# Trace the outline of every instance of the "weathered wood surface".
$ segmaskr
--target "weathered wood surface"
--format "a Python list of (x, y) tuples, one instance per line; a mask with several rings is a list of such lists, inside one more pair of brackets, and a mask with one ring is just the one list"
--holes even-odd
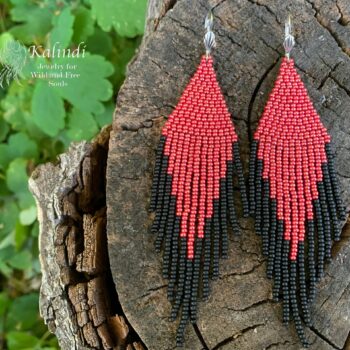
[[(108, 248), (112, 274), (125, 315), (148, 349), (173, 350), (176, 324), (168, 321), (170, 305), (166, 297), (166, 281), (161, 278), (161, 254), (155, 253), (153, 245), (154, 238), (150, 232), (151, 216), (147, 213), (155, 151), (164, 119), (173, 109), (200, 60), (202, 54), (203, 20), (210, 6), (214, 6), (215, 30), (217, 37), (217, 49), (213, 52), (217, 74), (239, 135), (243, 159), (247, 165), (249, 142), (276, 76), (280, 58), (283, 53), (282, 41), (284, 29), (283, 25), (288, 13), (292, 14), (297, 43), (293, 53), (298, 68), (323, 121), (333, 137), (338, 171), (341, 181), (343, 197), (348, 207), (350, 203), (350, 78), (350, 3), (346, 0), (300, 0), (296, 1), (262, 0), (209, 1), (199, 0), (177, 0), (171, 1), (151, 1), (146, 38), (136, 59), (129, 68), (128, 77), (119, 95), (110, 142), (107, 171), (107, 222)], [(281, 306), (271, 301), (271, 282), (265, 276), (265, 262), (260, 252), (261, 242), (252, 231), (252, 219), (241, 219), (242, 236), (230, 239), (229, 259), (221, 263), (221, 277), (212, 283), (212, 293), (208, 302), (200, 304), (198, 325), (187, 327), (185, 348), (193, 350), (202, 349), (287, 349), (294, 350), (300, 348), (294, 329), (281, 324)], [(350, 244), (344, 239), (319, 288), (313, 314), (314, 324), (307, 332), (313, 350), (344, 349), (350, 329)]]
[(108, 260), (106, 234), (105, 183), (105, 173), (109, 134), (109, 129), (105, 129), (93, 143), (89, 144), (84, 142), (72, 146), (70, 150), (59, 158), (58, 165), (47, 164), (37, 168), (30, 179), (30, 187), (36, 199), (39, 211), (40, 233), (40, 257), (42, 269), (42, 284), (40, 294), (40, 312), (51, 331), (55, 333), (62, 349), (112, 349), (142, 350), (143, 346), (136, 341), (136, 336), (128, 337), (132, 334), (123, 316), (111, 278)]

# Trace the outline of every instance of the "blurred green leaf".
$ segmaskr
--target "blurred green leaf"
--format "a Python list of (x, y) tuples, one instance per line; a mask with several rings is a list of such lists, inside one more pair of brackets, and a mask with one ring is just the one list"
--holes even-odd
[(50, 34), (50, 46), (52, 49), (57, 42), (57, 48), (62, 49), (66, 48), (69, 44), (73, 34), (73, 29), (74, 17), (71, 13), (70, 7), (65, 7), (62, 11), (53, 18), (53, 29)]
[(95, 114), (95, 119), (99, 127), (101, 128), (106, 125), (111, 124), (113, 117), (115, 107), (113, 103), (110, 103), (105, 106), (105, 109), (103, 113), (96, 115)]
[(21, 131), (35, 138), (40, 139), (45, 135), (34, 123), (31, 113), (31, 109), (32, 99), (34, 88), (28, 80), (23, 80), (20, 85), (14, 82), (10, 86), (6, 98), (1, 101), (1, 109), (4, 111), (3, 116), (6, 121), (10, 124), (12, 129), (17, 131)]
[[(9, 259), (13, 256), (14, 252), (14, 248), (12, 244), (6, 243), (5, 244), (4, 239), (0, 244), (0, 272), (4, 275), (8, 277), (13, 273), (12, 269), (7, 263), (8, 259)], [(5, 240), (8, 240), (13, 238), (13, 234), (9, 234), (11, 235), (6, 236)]]
[(36, 143), (28, 137), (28, 135), (19, 132), (11, 135), (8, 139), (8, 143), (0, 144), (0, 169), (5, 169), (12, 160), (18, 157), (24, 157), (28, 159), (36, 159), (38, 156), (38, 148)]
[(17, 158), (11, 162), (7, 170), (6, 175), (6, 182), (8, 187), (12, 192), (17, 193), (22, 192), (27, 190), (28, 186), (28, 176), (26, 170), (27, 162), (26, 160), (21, 158)]
[[(55, 90), (60, 96), (68, 101), (75, 107), (84, 112), (90, 113), (92, 112), (99, 113), (103, 111), (103, 105), (100, 101), (107, 101), (112, 95), (112, 85), (106, 78), (110, 76), (113, 72), (113, 66), (101, 56), (95, 55), (88, 55), (84, 58), (77, 59), (73, 62), (76, 64), (76, 69), (72, 73), (80, 75), (78, 79), (65, 79), (67, 86), (54, 88)], [(72, 64), (72, 60), (66, 57), (55, 60), (55, 62), (63, 65)], [(52, 116), (49, 120), (53, 120)]]
[(8, 144), (8, 155), (13, 159), (19, 157), (30, 159), (34, 159), (38, 157), (38, 148), (36, 143), (32, 140), (25, 134), (20, 132), (13, 134), (9, 137)]
[(96, 27), (94, 32), (87, 40), (87, 46), (89, 50), (89, 52), (103, 56), (108, 56), (111, 52), (113, 48), (113, 42), (111, 36), (107, 33), (101, 30), (100, 28)]
[(40, 340), (36, 337), (29, 334), (30, 333), (22, 332), (12, 331), (7, 334), (7, 340), (8, 350), (33, 350), (38, 344), (39, 346)]
[[(85, 42), (89, 36), (91, 36), (94, 32), (94, 21), (91, 16), (91, 11), (84, 7), (79, 7), (74, 11), (75, 19), (73, 28), (74, 32), (72, 40), (74, 43), (78, 44), (81, 42)], [(90, 52), (90, 48), (88, 45), (89, 50)]]
[(11, 0), (13, 7), (10, 11), (11, 16), (13, 21), (17, 22), (21, 22), (21, 24), (15, 25), (10, 29), (10, 33), (17, 39), (26, 44), (30, 44), (39, 42), (42, 43), (45, 41), (46, 34), (51, 30), (51, 21), (53, 14), (53, 9), (49, 7), (49, 1), (40, 1), (40, 5), (33, 1)]
[(64, 125), (65, 111), (63, 102), (59, 95), (57, 94), (57, 90), (50, 88), (43, 82), (38, 82), (35, 87), (33, 96), (32, 107), (32, 116), (34, 121), (39, 128), (48, 135), (52, 137), (58, 134), (59, 130), (63, 129)]
[(6, 139), (6, 137), (10, 129), (8, 124), (2, 119), (0, 119), (0, 142)]
[(19, 211), (18, 207), (15, 201), (13, 199), (7, 201), (5, 206), (0, 207), (0, 238), (4, 236), (3, 235), (8, 233), (14, 228), (16, 223), (18, 219)]
[(113, 26), (120, 36), (134, 37), (143, 33), (144, 29), (145, 11), (147, 3), (147, 0), (117, 0), (119, 1), (109, 0), (104, 1), (98, 0), (91, 0), (92, 12), (101, 28), (105, 31), (110, 31), (112, 26)]
[(21, 223), (17, 222), (16, 224), (15, 231), (15, 235), (14, 239), (15, 247), (17, 251), (22, 248), (23, 245), (28, 238), (29, 230), (28, 226), (23, 226)]
[[(3, 257), (8, 255), (8, 251), (5, 249), (10, 248), (12, 251), (14, 244), (14, 231), (12, 231), (6, 235), (0, 242), (0, 251), (3, 259), (4, 261), (8, 260)], [(12, 255), (12, 253), (11, 252), (11, 257)]]
[(39, 233), (39, 225), (37, 220), (34, 224), (33, 226), (32, 224), (31, 236), (34, 237), (38, 237)]
[(6, 172), (6, 182), (8, 187), (15, 195), (18, 200), (20, 208), (24, 209), (27, 208), (35, 203), (32, 195), (29, 191), (28, 186), (28, 177), (26, 167), (27, 169), (27, 160), (21, 158), (17, 158), (10, 163)]
[(10, 278), (11, 275), (13, 271), (5, 262), (0, 260), (0, 270), (1, 274), (8, 278)]
[(8, 43), (14, 40), (13, 36), (10, 33), (6, 32), (5, 32), (0, 35), (0, 49), (1, 49), (5, 48)]
[(30, 330), (36, 323), (39, 319), (39, 298), (38, 293), (31, 293), (19, 297), (13, 300), (11, 307), (9, 309), (7, 316), (7, 325), (8, 329), (14, 329), (23, 331), (26, 330)]
[[(8, 245), (4, 247), (3, 248), (0, 244), (0, 261), (2, 261), (6, 262), (12, 257), (15, 252), (13, 245)], [(7, 236), (13, 236), (13, 234), (12, 233)]]
[(18, 199), (19, 208), (22, 209), (24, 209), (35, 204), (35, 201), (32, 194), (30, 192), (28, 188), (28, 187), (22, 192), (18, 192), (15, 194), (17, 199)]
[[(13, 129), (17, 130), (21, 130), (21, 128), (25, 127), (24, 117), (23, 115), (26, 110), (26, 102), (31, 100), (31, 94), (28, 96), (28, 92), (30, 92), (31, 88), (20, 90), (22, 89), (18, 89), (18, 84), (11, 84), (10, 88), (7, 95), (5, 99), (1, 101), (1, 106), (4, 113), (4, 119), (11, 125)], [(29, 97), (27, 100), (26, 97)]]
[[(5, 179), (0, 179), (0, 200), (1, 198), (1, 197), (5, 197), (10, 195), (11, 194), (6, 184)], [(0, 154), (1, 154), (1, 147), (2, 145), (0, 143)], [(0, 205), (0, 213), (1, 211), (1, 203)], [(0, 159), (1, 159), (1, 155), (0, 155)], [(0, 168), (1, 170), (1, 166), (0, 164)], [(1, 227), (0, 230), (1, 232)]]
[(9, 154), (9, 148), (7, 144), (0, 144), (0, 169), (6, 169), (6, 168), (11, 160), (11, 158)]
[(8, 260), (8, 264), (12, 267), (19, 270), (25, 270), (29, 268), (31, 268), (31, 264), (32, 256), (30, 252), (26, 250), (22, 250), (24, 251), (19, 252), (14, 255)]
[(98, 128), (96, 123), (92, 115), (74, 108), (68, 116), (68, 127), (67, 134), (70, 139), (76, 141), (87, 139), (90, 139), (97, 134)]
[(5, 292), (1, 292), (0, 295), (0, 317), (2, 317), (5, 313), (11, 304), (11, 301), (7, 294)]
[(37, 209), (35, 205), (21, 211), (19, 217), (20, 221), (22, 225), (30, 225), (36, 220), (37, 216)]

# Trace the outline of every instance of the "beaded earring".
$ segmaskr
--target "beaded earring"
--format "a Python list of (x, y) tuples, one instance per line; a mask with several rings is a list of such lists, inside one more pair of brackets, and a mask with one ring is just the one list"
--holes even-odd
[(236, 171), (241, 191), (244, 213), (249, 216), (248, 202), (239, 153), (238, 140), (229, 112), (219, 86), (213, 66), (213, 59), (210, 54), (215, 44), (215, 36), (212, 31), (213, 17), (211, 11), (205, 19), (206, 33), (204, 39), (206, 51), (196, 72), (185, 89), (176, 108), (169, 117), (163, 129), (156, 156), (153, 184), (151, 192), (150, 211), (156, 211), (152, 229), (157, 235), (155, 246), (157, 251), (164, 247), (163, 264), (163, 277), (169, 280), (168, 289), (168, 297), (172, 303), (171, 319), (175, 320), (179, 314), (180, 318), (176, 339), (178, 347), (182, 345), (185, 328), (188, 322), (196, 322), (198, 298), (206, 299), (209, 294), (209, 278), (216, 278), (219, 273), (219, 257), (227, 257), (228, 247), (228, 218), (235, 233), (239, 231), (233, 200), (233, 176)]
[(335, 174), (329, 136), (310, 100), (307, 91), (296, 70), (290, 53), (295, 43), (291, 30), (290, 17), (286, 23), (284, 47), (286, 54), (282, 61), (277, 79), (255, 133), (251, 149), (249, 184), (250, 188), (250, 209), (255, 218), (255, 230), (262, 236), (263, 252), (267, 257), (267, 276), (274, 279), (273, 296), (275, 300), (283, 300), (283, 321), (287, 323), (293, 319), (300, 339), (304, 346), (308, 346), (302, 321), (308, 326), (311, 322), (309, 305), (314, 300), (316, 284), (323, 275), (325, 263), (331, 259), (332, 240), (336, 241), (340, 239), (341, 231), (341, 222), (345, 220), (345, 210), (340, 199), (338, 180)]

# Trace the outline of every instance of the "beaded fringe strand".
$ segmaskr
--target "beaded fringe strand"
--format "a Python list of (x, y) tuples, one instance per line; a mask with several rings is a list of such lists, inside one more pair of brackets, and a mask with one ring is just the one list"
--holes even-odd
[(311, 323), (310, 306), (316, 294), (316, 284), (323, 276), (325, 263), (331, 259), (332, 242), (340, 239), (340, 226), (345, 217), (345, 211), (340, 198), (338, 181), (334, 170), (333, 157), (330, 147), (330, 138), (320, 120), (308, 96), (305, 88), (296, 70), (292, 59), (283, 58), (276, 84), (270, 96), (252, 143), (249, 170), (249, 189), (250, 210), (255, 218), (255, 229), (262, 239), (263, 252), (267, 257), (267, 276), (274, 279), (273, 298), (283, 302), (283, 322), (294, 321), (299, 338), (304, 346), (308, 345), (303, 326), (303, 321), (307, 327)]
[(228, 222), (235, 234), (240, 233), (234, 205), (234, 193), (233, 186), (235, 173), (241, 190), (242, 203), (245, 216), (249, 215), (248, 199), (245, 189), (245, 185), (236, 134), (228, 111), (215, 76), (212, 58), (204, 56), (195, 74), (186, 88), (176, 108), (167, 121), (163, 129), (156, 156), (153, 185), (151, 193), (150, 210), (156, 212), (152, 230), (156, 234), (155, 247), (159, 252), (163, 247), (163, 277), (169, 280), (168, 289), (168, 298), (172, 303), (171, 320), (180, 319), (176, 338), (178, 347), (182, 345), (185, 329), (188, 322), (196, 322), (199, 298), (207, 299), (210, 291), (209, 279), (219, 277), (219, 257), (226, 258), (228, 254)]

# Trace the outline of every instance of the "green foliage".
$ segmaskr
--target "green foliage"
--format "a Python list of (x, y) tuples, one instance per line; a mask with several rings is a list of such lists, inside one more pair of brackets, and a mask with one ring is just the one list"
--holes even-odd
[(58, 93), (52, 88), (48, 88), (46, 83), (42, 82), (38, 82), (35, 87), (32, 100), (32, 117), (35, 124), (45, 133), (49, 136), (53, 137), (57, 135), (59, 131), (63, 129), (65, 125), (64, 118), (65, 120), (65, 113), (64, 104)]
[(9, 31), (15, 38), (26, 44), (31, 44), (36, 42), (44, 42), (46, 34), (51, 31), (52, 11), (51, 7), (52, 1), (40, 1), (41, 5), (34, 1), (16, 0), (11, 0), (12, 8), (10, 12), (11, 18), (15, 25), (12, 26)]
[(52, 22), (53, 24), (53, 28), (49, 35), (50, 39), (50, 46), (53, 47), (56, 43), (60, 43), (60, 48), (66, 48), (70, 43), (73, 33), (73, 29), (74, 17), (71, 13), (70, 7), (66, 7), (53, 18)]
[[(26, 349), (58, 350), (57, 340), (48, 332), (38, 313), (38, 287), (40, 279), (40, 266), (38, 258), (38, 232), (37, 211), (34, 199), (28, 189), (28, 179), (36, 165), (53, 160), (68, 147), (72, 141), (89, 140), (95, 136), (100, 128), (112, 122), (116, 94), (124, 78), (126, 66), (140, 42), (140, 36), (143, 32), (146, 0), (74, 0), (0, 0), (0, 63), (8, 65), (18, 76), (19, 81), (14, 80), (15, 75), (8, 74), (0, 89), (0, 291), (0, 346), (11, 350)], [(39, 54), (48, 49), (84, 50), (84, 57), (69, 57), (62, 55), (39, 57), (35, 54), (29, 56), (28, 51), (34, 44)], [(52, 79), (50, 75), (55, 69), (51, 67), (63, 67), (64, 75), (59, 79)], [(39, 78), (38, 72), (47, 76)]]
[(132, 37), (143, 33), (145, 15), (144, 15), (147, 2), (146, 0), (125, 0), (111, 1), (91, 0), (92, 11), (102, 29), (106, 31), (110, 31), (112, 25), (121, 36)]
[[(101, 101), (107, 101), (111, 98), (113, 91), (112, 85), (106, 78), (112, 75), (114, 69), (112, 64), (106, 61), (106, 59), (98, 55), (89, 55), (78, 63), (74, 74), (78, 74), (81, 76), (76, 79), (67, 78), (62, 80), (67, 82), (67, 86), (62, 88), (58, 87), (55, 89), (60, 96), (70, 102), (74, 106), (85, 112), (103, 113), (104, 107)], [(54, 61), (58, 64), (65, 66), (72, 61), (68, 58), (61, 58)]]

